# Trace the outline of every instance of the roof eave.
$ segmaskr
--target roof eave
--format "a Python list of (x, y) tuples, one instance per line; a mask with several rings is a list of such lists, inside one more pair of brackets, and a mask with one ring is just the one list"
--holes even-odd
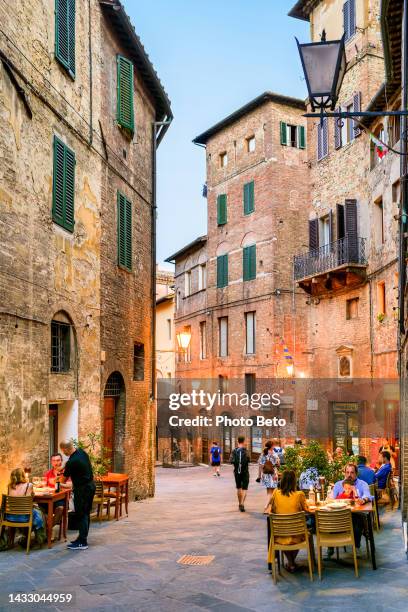
[(193, 252), (199, 249), (203, 244), (207, 242), (207, 235), (201, 236), (189, 243), (167, 258), (164, 262), (170, 263), (174, 263), (177, 259), (183, 255), (185, 255), (190, 252)]

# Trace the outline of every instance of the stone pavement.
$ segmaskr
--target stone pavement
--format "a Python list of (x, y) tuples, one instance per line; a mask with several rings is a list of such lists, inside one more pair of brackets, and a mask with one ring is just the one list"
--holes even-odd
[[(323, 580), (310, 583), (306, 570), (293, 575), (283, 571), (276, 587), (266, 566), (266, 525), (262, 510), (266, 494), (255, 481), (256, 466), (252, 466), (251, 481), (245, 513), (238, 513), (231, 467), (226, 466), (220, 479), (212, 476), (209, 468), (199, 467), (178, 470), (158, 468), (156, 498), (130, 504), (130, 516), (121, 520), (91, 524), (89, 550), (80, 552), (68, 551), (62, 542), (51, 549), (33, 550), (28, 557), (19, 549), (0, 554), (0, 611), (17, 609), (103, 611), (107, 610), (182, 612), (191, 612), (207, 610), (221, 612), (314, 610), (335, 611), (343, 609), (375, 612), (408, 610), (408, 563), (404, 553), (398, 512), (386, 512), (382, 517), (383, 530), (376, 537), (378, 570), (374, 572), (366, 558), (359, 561), (360, 579), (354, 577), (350, 554), (342, 554), (343, 562), (325, 561)], [(75, 594), (75, 605), (54, 607), (40, 604), (35, 606), (7, 605), (7, 594), (15, 591), (38, 592), (71, 592)], [(184, 566), (176, 563), (183, 554), (216, 555), (214, 560), (209, 566)]]

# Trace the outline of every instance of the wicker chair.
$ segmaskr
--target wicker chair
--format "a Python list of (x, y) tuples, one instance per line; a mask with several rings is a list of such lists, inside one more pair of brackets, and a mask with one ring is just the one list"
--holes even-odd
[[(313, 544), (313, 537), (307, 529), (305, 513), (302, 512), (290, 514), (273, 514), (269, 515), (271, 537), (269, 545), (268, 562), (272, 564), (273, 579), (276, 585), (277, 580), (275, 559), (277, 551), (293, 551), (303, 549), (307, 550), (308, 561), (310, 580), (313, 581), (313, 559), (314, 555)], [(275, 541), (275, 537), (289, 537), (291, 536), (304, 536), (304, 540), (295, 544), (281, 544)]]
[(107, 519), (110, 520), (110, 511), (111, 499), (109, 495), (106, 495), (103, 482), (96, 480), (95, 482), (96, 488), (95, 495), (93, 499), (93, 504), (97, 505), (97, 518), (102, 520), (103, 516), (103, 508), (106, 507), (107, 513)]
[[(33, 500), (32, 496), (13, 496), (3, 495), (0, 522), (0, 534), (4, 527), (17, 528), (27, 528), (28, 530), (26, 554), (29, 554), (31, 539), (31, 533), (33, 529)], [(10, 515), (25, 516), (29, 519), (23, 522), (15, 521), (8, 519)]]
[(316, 522), (316, 538), (318, 558), (318, 573), (321, 581), (322, 565), (322, 547), (329, 547), (337, 548), (350, 545), (353, 551), (355, 574), (358, 578), (358, 567), (356, 550), (352, 520), (352, 514), (350, 508), (342, 510), (334, 510), (330, 511), (324, 510), (317, 510), (315, 514)]

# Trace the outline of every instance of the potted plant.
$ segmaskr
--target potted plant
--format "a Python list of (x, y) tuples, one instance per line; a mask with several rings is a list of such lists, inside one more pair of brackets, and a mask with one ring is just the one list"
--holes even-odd
[(80, 448), (86, 451), (90, 460), (95, 480), (99, 480), (103, 476), (108, 473), (110, 465), (110, 461), (107, 457), (108, 451), (110, 450), (103, 446), (101, 434), (95, 433), (88, 433), (85, 439), (71, 439), (76, 448)]

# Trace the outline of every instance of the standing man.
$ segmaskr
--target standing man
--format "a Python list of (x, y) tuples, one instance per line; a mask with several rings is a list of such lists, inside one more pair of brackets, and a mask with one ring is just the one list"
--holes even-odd
[(214, 471), (213, 476), (221, 477), (220, 476), (220, 466), (222, 458), (221, 448), (218, 445), (216, 441), (214, 441), (210, 450), (210, 461), (212, 466), (214, 467)]
[(90, 514), (92, 507), (92, 503), (95, 492), (95, 484), (93, 480), (93, 472), (88, 454), (82, 449), (74, 447), (72, 441), (65, 441), (60, 443), (60, 447), (63, 453), (69, 457), (64, 469), (63, 475), (59, 476), (59, 481), (64, 483), (70, 477), (73, 483), (74, 505), (75, 511), (77, 515), (79, 527), (79, 534), (78, 538), (66, 546), (71, 550), (84, 550), (88, 548), (87, 538), (90, 524)]
[(249, 462), (250, 460), (245, 445), (245, 437), (241, 435), (237, 438), (238, 443), (238, 447), (234, 449), (231, 455), (230, 461), (234, 466), (234, 474), (236, 485), (239, 508), (240, 512), (245, 512), (244, 504), (249, 484)]

